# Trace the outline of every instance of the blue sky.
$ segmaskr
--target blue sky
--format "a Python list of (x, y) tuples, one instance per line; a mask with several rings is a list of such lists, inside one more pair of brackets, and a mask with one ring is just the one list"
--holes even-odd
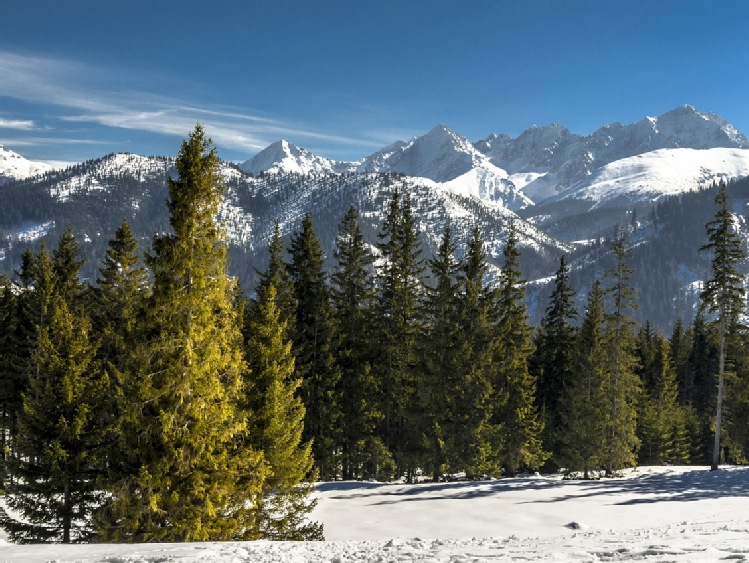
[(555, 122), (584, 135), (613, 120), (630, 123), (686, 103), (720, 115), (749, 135), (749, 2), (742, 0), (699, 1), (681, 0), (513, 0), (381, 0), (257, 1), (129, 0), (125, 3), (94, 0), (4, 0), (0, 8), (0, 143), (33, 160), (74, 162), (122, 151), (172, 156), (197, 121), (204, 124), (224, 160), (243, 161), (281, 137), (329, 158), (356, 160), (396, 140), (421, 135), (440, 122), (474, 141), (493, 132), (517, 135), (530, 126)]

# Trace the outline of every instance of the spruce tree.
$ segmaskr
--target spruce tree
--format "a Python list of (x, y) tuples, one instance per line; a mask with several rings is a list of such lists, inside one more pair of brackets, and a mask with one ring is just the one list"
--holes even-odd
[(259, 518), (260, 535), (268, 540), (322, 540), (322, 525), (306, 522), (306, 518), (317, 503), (308, 498), (314, 487), (309, 481), (314, 479), (311, 441), (302, 442), (305, 409), (297, 392), (302, 380), (294, 371), (294, 359), (285, 323), (281, 319), (281, 310), (277, 301), (275, 286), (271, 283), (265, 286), (261, 299), (256, 303), (256, 313), (250, 321), (248, 328), (247, 355), (249, 367), (245, 389), (245, 403), (250, 419), (249, 440), (255, 449), (262, 451), (270, 471), (264, 485), (263, 500)]
[(728, 208), (727, 185), (722, 181), (714, 202), (718, 208), (714, 218), (706, 226), (708, 242), (699, 250), (711, 252), (711, 265), (712, 278), (705, 282), (701, 297), (704, 309), (715, 318), (719, 340), (718, 377), (711, 470), (717, 470), (721, 459), (721, 450), (720, 446), (724, 392), (724, 384), (727, 350), (726, 343), (739, 329), (739, 316), (746, 308), (744, 281), (745, 276), (738, 271), (738, 264), (746, 257), (742, 248), (734, 217)]
[(608, 402), (607, 411), (604, 420), (604, 437), (606, 444), (603, 462), (607, 475), (611, 475), (617, 470), (635, 465), (638, 442), (636, 433), (637, 411), (640, 392), (640, 382), (636, 373), (637, 361), (634, 352), (633, 322), (628, 314), (634, 306), (634, 292), (629, 283), (632, 271), (627, 262), (628, 254), (625, 235), (621, 234), (612, 245), (615, 264), (606, 274), (611, 283), (606, 292), (611, 302), (611, 309), (607, 316), (606, 327), (606, 355), (607, 363), (604, 389)]
[(456, 434), (462, 432), (456, 406), (461, 400), (464, 382), (462, 361), (463, 357), (461, 326), (459, 315), (459, 284), (458, 277), (459, 265), (454, 256), (457, 247), (452, 240), (452, 232), (449, 223), (445, 228), (436, 256), (428, 262), (431, 272), (433, 286), (426, 288), (425, 310), (426, 324), (421, 346), (423, 376), (417, 392), (421, 399), (419, 410), (423, 413), (421, 430), (426, 444), (424, 467), (431, 470), (433, 481), (438, 481), (446, 467), (448, 452)]
[(53, 272), (57, 291), (69, 305), (81, 306), (81, 301), (85, 287), (79, 278), (79, 273), (84, 261), (81, 255), (83, 250), (73, 234), (72, 226), (68, 226), (61, 236), (56, 247), (53, 252)]
[(574, 323), (578, 315), (573, 302), (575, 293), (570, 284), (569, 277), (569, 269), (563, 255), (556, 273), (554, 286), (545, 315), (535, 339), (535, 350), (530, 362), (538, 377), (536, 401), (544, 423), (543, 442), (556, 458), (562, 449), (558, 435), (561, 424), (560, 404), (563, 399), (565, 383), (572, 378), (576, 332)]
[(379, 237), (378, 247), (382, 254), (383, 263), (378, 272), (378, 353), (382, 361), (378, 366), (378, 376), (381, 382), (381, 397), (383, 416), (381, 435), (386, 446), (394, 455), (398, 475), (404, 475), (411, 480), (415, 474), (417, 461), (423, 453), (421, 434), (412, 430), (419, 426), (418, 417), (415, 375), (413, 367), (416, 361), (420, 318), (420, 301), (423, 295), (422, 276), (424, 269), (421, 253), (421, 248), (409, 196), (401, 197), (399, 191), (395, 190), (390, 201)]
[(669, 343), (662, 334), (653, 332), (647, 324), (640, 332), (637, 339), (637, 354), (640, 359), (639, 371), (643, 386), (643, 395), (639, 411), (638, 436), (641, 442), (639, 457), (640, 463), (646, 465), (660, 465), (666, 463), (682, 464), (689, 462), (689, 444), (684, 411), (678, 401), (678, 388)]
[(101, 445), (109, 430), (99, 417), (109, 386), (106, 376), (102, 376), (95, 359), (97, 342), (92, 338), (90, 320), (80, 313), (73, 312), (61, 294), (55, 294), (50, 301), (50, 314), (47, 324), (39, 329), (38, 346), (34, 355), (35, 370), (30, 377), (28, 390), (23, 397), (23, 409), (18, 416), (18, 431), (14, 444), (14, 455), (10, 461), (10, 467), (15, 479), (7, 491), (6, 504), (21, 517), (17, 521), (0, 508), (0, 522), (13, 542), (28, 543), (47, 541), (67, 543), (87, 541), (92, 537), (91, 516), (103, 504), (103, 496), (98, 487), (104, 452)]
[(669, 340), (671, 356), (673, 360), (676, 374), (680, 405), (684, 407), (688, 404), (692, 404), (693, 388), (693, 379), (691, 376), (689, 368), (689, 357), (691, 352), (692, 340), (691, 330), (685, 326), (681, 319), (677, 319), (675, 323)]
[(276, 302), (281, 315), (281, 320), (287, 324), (287, 330), (292, 331), (295, 309), (293, 290), (286, 261), (284, 259), (284, 247), (280, 227), (280, 223), (277, 219), (274, 223), (274, 229), (268, 244), (269, 259), (267, 269), (258, 272), (259, 280), (255, 288), (255, 300), (250, 303), (250, 317), (254, 303), (264, 301), (268, 286), (274, 285), (276, 293)]
[(692, 338), (688, 362), (687, 381), (690, 385), (686, 388), (689, 392), (687, 405), (692, 407), (694, 417), (692, 424), (692, 459), (709, 465), (712, 460), (714, 433), (714, 416), (716, 401), (715, 375), (718, 370), (719, 351), (718, 340), (714, 326), (706, 321), (704, 312), (699, 311), (692, 324), (691, 331)]
[(500, 425), (489, 422), (493, 412), (491, 376), (494, 370), (493, 361), (493, 324), (496, 320), (496, 290), (486, 282), (488, 265), (479, 228), (474, 226), (459, 273), (458, 311), (461, 339), (457, 342), (462, 357), (461, 372), (463, 380), (452, 401), (452, 413), (455, 418), (454, 427), (461, 430), (453, 433), (446, 447), (449, 468), (454, 472), (462, 471), (470, 477), (500, 474), (499, 460), (495, 454), (500, 448)]
[[(134, 237), (127, 221), (123, 221), (116, 231), (113, 239), (109, 241), (105, 256), (100, 268), (96, 286), (91, 293), (91, 315), (94, 328), (100, 336), (100, 345), (98, 349), (98, 358), (110, 382), (109, 402), (103, 410), (102, 415), (111, 419), (115, 427), (121, 423), (126, 401), (123, 390), (134, 369), (135, 353), (142, 340), (139, 326), (143, 320), (144, 306), (149, 293), (147, 271), (141, 266), (138, 251), (138, 242)], [(122, 448), (118, 441), (119, 432), (114, 430), (108, 443), (109, 449), (107, 464), (110, 474), (106, 479), (110, 481), (123, 478), (130, 469), (123, 465)]]
[(496, 390), (495, 418), (502, 424), (502, 462), (506, 475), (513, 477), (520, 468), (538, 468), (548, 457), (548, 453), (543, 450), (541, 442), (543, 423), (539, 418), (535, 403), (536, 377), (528, 371), (528, 359), (533, 350), (531, 329), (527, 319), (524, 281), (521, 277), (517, 234), (515, 226), (511, 224), (504, 252), (504, 262), (500, 278), (497, 299), (499, 319), (497, 325), (495, 375), (494, 385)]
[(605, 355), (606, 351), (604, 328), (605, 318), (604, 292), (597, 279), (593, 284), (588, 295), (584, 317), (579, 332), (574, 352), (574, 368), (569, 379), (565, 381), (560, 406), (561, 427), (560, 440), (564, 447), (560, 453), (560, 460), (567, 472), (582, 471), (585, 479), (591, 478), (593, 470), (597, 469), (604, 458), (604, 422), (607, 401), (604, 392), (606, 377)]
[(0, 490), (4, 490), (4, 484), (7, 476), (6, 464), (16, 427), (15, 421), (21, 406), (22, 394), (26, 386), (26, 379), (20, 368), (18, 359), (19, 343), (17, 332), (17, 322), (16, 299), (10, 279), (2, 275), (0, 279), (0, 429)]
[(239, 403), (242, 397), (242, 376), (245, 371), (240, 313), (235, 296), (235, 282), (227, 274), (226, 244), (216, 218), (223, 192), (218, 172), (218, 158), (200, 125), (182, 144), (176, 163), (178, 179), (168, 179), (169, 196), (168, 205), (172, 234), (156, 237), (148, 261), (154, 276), (153, 293), (147, 304), (144, 319), (145, 340), (137, 352), (137, 368), (124, 385), (126, 401), (122, 426), (123, 446), (131, 473), (110, 487), (111, 502), (97, 523), (102, 539), (120, 541), (196, 541), (258, 538), (257, 511), (262, 498), (264, 471), (261, 454), (249, 447), (243, 437), (247, 427)]
[(374, 259), (364, 240), (360, 229), (357, 210), (351, 207), (344, 216), (339, 226), (334, 257), (337, 263), (331, 278), (331, 298), (339, 333), (336, 356), (341, 369), (340, 388), (342, 426), (341, 431), (341, 462), (343, 479), (379, 477), (382, 471), (387, 471), (392, 462), (375, 430), (382, 417), (376, 398), (380, 389), (372, 369), (373, 355), (372, 339), (375, 292), (371, 269)]
[(340, 398), (338, 394), (340, 370), (334, 358), (335, 336), (335, 326), (329, 291), (324, 270), (324, 258), (321, 246), (314, 232), (310, 213), (306, 214), (302, 222), (301, 229), (291, 237), (289, 273), (293, 288), (293, 296), (296, 303), (296, 314), (293, 329), (294, 352), (297, 372), (302, 379), (301, 394), (305, 408), (305, 441), (312, 440), (314, 458), (322, 479), (334, 479), (337, 475), (339, 463), (340, 435)]

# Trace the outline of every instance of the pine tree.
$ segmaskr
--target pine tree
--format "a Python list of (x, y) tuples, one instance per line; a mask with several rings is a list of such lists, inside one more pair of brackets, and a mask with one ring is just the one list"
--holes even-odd
[(424, 467), (431, 468), (433, 481), (438, 481), (446, 467), (449, 446), (454, 440), (454, 436), (464, 430), (455, 424), (461, 423), (456, 412), (464, 382), (462, 357), (458, 294), (459, 290), (458, 273), (460, 267), (454, 257), (456, 246), (452, 240), (452, 233), (449, 223), (445, 227), (436, 257), (428, 261), (434, 286), (426, 288), (425, 311), (426, 320), (425, 333), (422, 342), (421, 363), (424, 374), (417, 392), (421, 398), (420, 410), (423, 414), (421, 430), (426, 444)]
[(689, 442), (687, 434), (685, 413), (678, 401), (678, 389), (675, 371), (671, 357), (670, 344), (662, 335), (653, 331), (648, 323), (640, 331), (637, 338), (637, 355), (639, 359), (638, 371), (643, 384), (643, 395), (639, 410), (639, 420), (637, 431), (641, 444), (639, 455), (639, 463), (646, 465), (660, 465), (666, 463), (687, 463), (689, 459)]
[(227, 274), (226, 243), (215, 218), (222, 196), (216, 153), (199, 125), (182, 144), (176, 163), (178, 178), (168, 180), (169, 195), (168, 206), (173, 234), (156, 237), (148, 261), (154, 276), (153, 293), (148, 302), (144, 321), (145, 341), (137, 352), (138, 365), (125, 384), (124, 396), (128, 398), (122, 423), (123, 447), (131, 473), (110, 487), (111, 502), (97, 523), (103, 540), (128, 541), (196, 541), (258, 538), (257, 511), (262, 498), (264, 471), (261, 454), (250, 448), (242, 438), (247, 428), (238, 405), (242, 397), (242, 376), (245, 371), (240, 313), (235, 296), (235, 283)]
[[(276, 293), (276, 302), (280, 310), (281, 320), (288, 325), (287, 329), (291, 331), (293, 325), (295, 310), (293, 291), (293, 286), (289, 277), (288, 267), (284, 259), (284, 248), (279, 221), (275, 220), (274, 229), (268, 244), (269, 259), (267, 268), (263, 271), (258, 272), (259, 280), (255, 288), (255, 302), (264, 301), (268, 286), (274, 285)], [(251, 310), (255, 303), (250, 303)]]
[(711, 470), (717, 470), (720, 462), (721, 450), (720, 446), (726, 358), (726, 342), (738, 329), (739, 316), (746, 308), (744, 284), (744, 275), (739, 272), (737, 266), (745, 257), (732, 213), (728, 210), (727, 185), (722, 181), (714, 203), (718, 206), (714, 219), (706, 225), (708, 242), (699, 251), (709, 251), (712, 255), (711, 266), (712, 278), (706, 282), (701, 295), (703, 306), (708, 313), (717, 316), (716, 320), (719, 342), (718, 379)]
[(536, 377), (528, 372), (528, 361), (533, 349), (530, 328), (527, 319), (524, 282), (521, 278), (517, 234), (514, 224), (511, 225), (504, 251), (504, 262), (500, 278), (497, 300), (499, 318), (497, 327), (496, 348), (496, 372), (494, 386), (502, 395), (497, 394), (497, 402), (494, 406), (497, 419), (502, 423), (502, 462), (507, 476), (514, 476), (519, 468), (538, 468), (548, 457), (548, 453), (543, 450), (540, 438), (543, 427), (534, 402), (536, 390)]
[(322, 249), (313, 229), (311, 215), (307, 213), (302, 221), (301, 230), (293, 235), (291, 242), (289, 272), (296, 304), (296, 314), (293, 332), (294, 352), (297, 372), (302, 378), (301, 394), (306, 411), (304, 440), (313, 440), (313, 454), (322, 479), (336, 478), (339, 465), (340, 431), (340, 398), (338, 394), (340, 371), (333, 354), (335, 345), (335, 328), (332, 307), (324, 269), (324, 259)]
[(6, 464), (16, 427), (15, 421), (21, 406), (22, 395), (26, 385), (26, 380), (19, 368), (18, 355), (18, 347), (16, 299), (10, 279), (2, 275), (0, 279), (0, 426), (0, 490), (3, 490), (6, 477)]
[(691, 330), (685, 327), (682, 319), (677, 319), (674, 325), (671, 336), (669, 340), (671, 354), (674, 364), (674, 369), (676, 373), (680, 404), (683, 408), (688, 404), (692, 404), (693, 387), (693, 383), (689, 368), (689, 357), (691, 352), (692, 340)]
[(80, 306), (84, 290), (84, 286), (79, 277), (79, 273), (84, 261), (81, 256), (83, 250), (73, 234), (72, 226), (68, 226), (60, 237), (58, 245), (53, 252), (53, 272), (57, 291), (69, 305)]
[(569, 269), (562, 255), (555, 277), (555, 282), (545, 316), (541, 321), (541, 326), (535, 340), (535, 351), (531, 359), (531, 364), (538, 377), (537, 406), (542, 416), (544, 423), (543, 443), (555, 457), (562, 451), (558, 435), (561, 424), (560, 402), (562, 401), (565, 382), (572, 378), (576, 330), (573, 324), (578, 315), (573, 302), (575, 293), (570, 284), (569, 277)]
[(13, 374), (12, 395), (8, 397), (9, 404), (14, 405), (14, 412), (19, 412), (22, 401), (22, 394), (28, 386), (28, 379), (35, 369), (33, 359), (38, 343), (39, 328), (47, 325), (49, 317), (50, 303), (53, 292), (52, 256), (43, 242), (37, 254), (27, 249), (22, 256), (21, 269), (17, 272), (19, 280), (19, 291), (16, 297), (15, 318), (14, 345), (9, 352), (16, 358), (8, 358), (10, 362), (16, 364), (12, 369)]
[(50, 541), (66, 543), (86, 541), (92, 537), (91, 515), (103, 502), (97, 479), (102, 467), (102, 437), (108, 431), (98, 416), (108, 389), (107, 377), (102, 377), (95, 361), (97, 343), (91, 339), (89, 318), (71, 311), (65, 299), (58, 293), (51, 298), (48, 324), (39, 329), (38, 346), (34, 356), (36, 368), (30, 377), (28, 392), (24, 394), (23, 409), (18, 416), (18, 431), (14, 444), (15, 454), (10, 461), (10, 467), (15, 479), (7, 491), (6, 504), (21, 517), (16, 521), (0, 508), (0, 522), (12, 541), (23, 543)]
[(607, 316), (606, 329), (606, 338), (607, 378), (604, 385), (604, 391), (608, 400), (608, 406), (604, 422), (604, 435), (606, 443), (606, 449), (603, 461), (607, 475), (611, 475), (617, 470), (634, 465), (638, 441), (636, 434), (637, 410), (640, 391), (640, 382), (635, 371), (637, 363), (634, 353), (633, 322), (627, 314), (634, 305), (633, 291), (629, 283), (632, 271), (627, 262), (628, 255), (625, 236), (621, 234), (612, 245), (615, 261), (614, 267), (607, 272), (607, 277), (612, 282), (606, 293), (611, 301), (611, 310)]
[(391, 467), (392, 461), (389, 455), (381, 455), (386, 449), (375, 432), (382, 415), (376, 400), (379, 390), (372, 369), (372, 330), (375, 299), (374, 283), (371, 272), (373, 257), (364, 241), (359, 225), (357, 209), (351, 207), (340, 223), (334, 256), (337, 262), (332, 278), (331, 295), (339, 335), (336, 356), (341, 369), (340, 389), (342, 426), (341, 431), (342, 458), (341, 462), (343, 479), (379, 477)]
[(294, 359), (285, 323), (281, 319), (281, 310), (277, 302), (275, 286), (271, 283), (265, 286), (261, 299), (256, 304), (257, 314), (251, 319), (248, 328), (247, 357), (249, 361), (248, 381), (245, 387), (245, 402), (251, 422), (249, 438), (253, 447), (263, 452), (270, 471), (264, 485), (263, 501), (259, 521), (260, 534), (263, 538), (273, 540), (322, 540), (322, 525), (305, 522), (316, 503), (308, 498), (314, 486), (307, 480), (314, 480), (312, 442), (302, 442), (305, 408), (296, 392), (303, 381), (294, 373)]
[(714, 377), (718, 370), (718, 339), (712, 326), (708, 325), (703, 312), (698, 312), (692, 324), (691, 330), (692, 340), (688, 362), (687, 381), (690, 385), (686, 388), (689, 392), (687, 406), (691, 407), (694, 417), (690, 420), (692, 429), (692, 447), (691, 458), (702, 463), (709, 464), (712, 460), (712, 443), (714, 436), (713, 420), (716, 396)]
[[(110, 241), (97, 278), (97, 285), (92, 291), (91, 315), (94, 328), (100, 336), (100, 345), (98, 349), (98, 357), (110, 383), (108, 402), (101, 415), (111, 419), (113, 427), (121, 423), (127, 399), (122, 393), (127, 381), (135, 368), (134, 361), (137, 346), (142, 345), (139, 324), (143, 319), (145, 301), (148, 297), (149, 288), (146, 269), (141, 267), (138, 252), (138, 242), (134, 237), (127, 221), (123, 221)], [(122, 449), (117, 439), (118, 432), (114, 430), (109, 440), (108, 467), (111, 474), (106, 479), (110, 481), (124, 477), (128, 470), (122, 463)]]
[(452, 433), (450, 440), (446, 446), (448, 465), (452, 472), (463, 472), (470, 477), (500, 474), (499, 462), (495, 454), (500, 448), (500, 424), (491, 424), (490, 419), (493, 413), (491, 375), (494, 371), (492, 343), (493, 335), (493, 324), (496, 320), (496, 292), (486, 281), (488, 265), (479, 228), (474, 226), (459, 273), (459, 293), (458, 312), (461, 338), (457, 343), (462, 357), (461, 370), (463, 380), (452, 399), (455, 429), (460, 428), (459, 432)]
[(420, 321), (420, 300), (423, 294), (422, 279), (424, 268), (418, 235), (409, 196), (402, 197), (396, 189), (392, 196), (379, 237), (380, 241), (378, 245), (383, 257), (383, 264), (378, 273), (378, 353), (381, 359), (377, 374), (381, 382), (381, 398), (383, 417), (381, 436), (387, 448), (393, 453), (398, 475), (406, 475), (407, 479), (412, 479), (415, 473), (417, 461), (423, 454), (420, 433), (412, 431), (419, 426), (418, 413), (413, 411), (416, 401), (416, 385), (413, 368), (417, 354), (416, 347)]
[(606, 377), (605, 354), (606, 354), (604, 329), (605, 315), (604, 294), (600, 284), (596, 279), (588, 295), (585, 313), (576, 343), (572, 377), (565, 382), (561, 404), (561, 441), (564, 446), (560, 458), (562, 463), (568, 472), (583, 471), (584, 478), (588, 479), (604, 459), (604, 421), (606, 409), (606, 398), (603, 393)]

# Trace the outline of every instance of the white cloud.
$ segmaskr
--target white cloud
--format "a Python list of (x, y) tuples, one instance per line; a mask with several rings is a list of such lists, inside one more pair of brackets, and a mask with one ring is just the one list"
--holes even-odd
[(303, 146), (307, 143), (348, 147), (357, 146), (368, 149), (380, 148), (379, 141), (370, 137), (354, 137), (316, 129), (231, 107), (204, 107), (193, 102), (122, 86), (123, 75), (131, 82), (150, 83), (141, 76), (133, 78), (133, 72), (115, 72), (111, 69), (88, 66), (74, 61), (0, 51), (0, 96), (63, 108), (66, 114), (60, 118), (68, 122), (93, 123), (107, 127), (173, 135), (182, 137), (199, 122), (203, 124), (217, 146), (245, 153), (249, 156), (282, 137)]
[(29, 120), (6, 119), (0, 117), (0, 128), (12, 129), (21, 130), (32, 130), (37, 129), (33, 121)]

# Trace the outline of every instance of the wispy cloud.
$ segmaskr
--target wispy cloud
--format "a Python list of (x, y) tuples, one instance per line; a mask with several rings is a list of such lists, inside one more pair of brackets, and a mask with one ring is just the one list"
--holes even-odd
[[(359, 137), (319, 129), (234, 107), (207, 107), (192, 100), (186, 100), (132, 88), (132, 84), (122, 84), (123, 76), (132, 74), (87, 65), (74, 61), (0, 51), (0, 96), (61, 108), (63, 115), (57, 117), (67, 122), (91, 123), (113, 128), (179, 136), (183, 136), (198, 122), (202, 123), (218, 146), (250, 154), (263, 148), (273, 141), (284, 138), (303, 144), (328, 145), (369, 148), (378, 147), (378, 141), (367, 135)], [(19, 120), (0, 120), (0, 128), (4, 122), (15, 123), (17, 129), (31, 129), (35, 124)], [(140, 77), (128, 80), (148, 83)]]
[(35, 130), (36, 127), (33, 121), (29, 120), (7, 119), (0, 117), (0, 128), (7, 129), (22, 130), (26, 131)]

